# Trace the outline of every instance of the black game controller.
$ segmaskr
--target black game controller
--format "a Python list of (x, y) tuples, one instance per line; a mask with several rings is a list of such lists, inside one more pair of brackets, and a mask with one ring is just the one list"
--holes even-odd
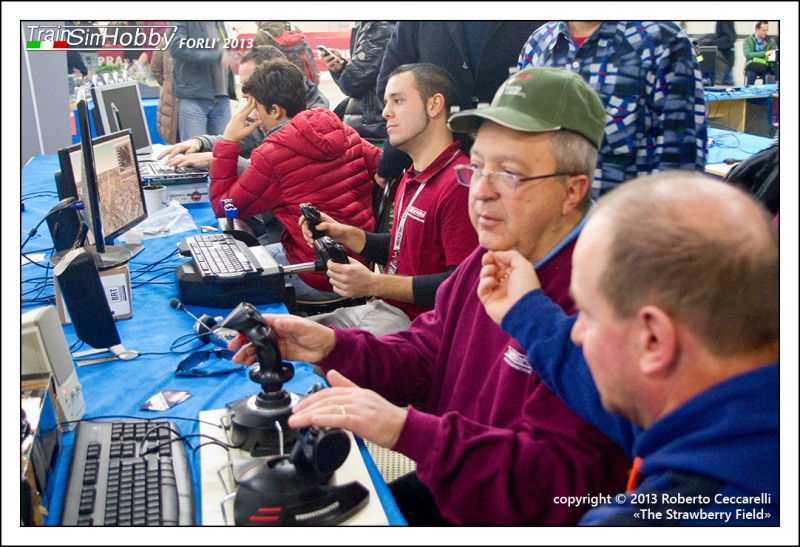
[(344, 248), (339, 244), (327, 236), (323, 236), (315, 241), (315, 249), (318, 259), (316, 260), (321, 261), (321, 267), (316, 269), (323, 271), (327, 271), (327, 261), (330, 260), (337, 263), (344, 264), (348, 264), (349, 262), (347, 254)]
[(317, 224), (319, 223), (321, 218), (319, 210), (314, 206), (309, 203), (302, 203), (299, 207), (308, 224), (308, 226), (312, 234), (312, 239), (317, 240), (326, 235), (324, 232), (316, 229)]
[[(245, 469), (236, 473), (237, 490), (234, 505), (234, 520), (236, 525), (330, 525), (337, 524), (351, 517), (368, 503), (369, 491), (357, 481), (342, 485), (333, 485), (333, 473), (343, 465), (351, 450), (350, 438), (346, 432), (337, 428), (311, 426), (300, 430), (290, 455), (283, 455), (257, 459)], [(317, 383), (307, 391), (306, 396), (325, 388), (321, 383)], [(237, 322), (245, 328), (250, 322), (246, 320)]]

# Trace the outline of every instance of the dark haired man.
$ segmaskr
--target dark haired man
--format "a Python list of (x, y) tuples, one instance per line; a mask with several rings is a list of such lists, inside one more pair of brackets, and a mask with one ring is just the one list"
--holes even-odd
[[(362, 306), (340, 308), (331, 313), (316, 316), (312, 319), (327, 326), (364, 328), (376, 335), (392, 333), (407, 328), (411, 321), (422, 312), (432, 309), (438, 287), (477, 246), (477, 236), (468, 215), (468, 189), (457, 182), (454, 166), (470, 163), (447, 126), (449, 108), (457, 98), (453, 78), (443, 69), (430, 63), (400, 65), (390, 76), (386, 90), (383, 114), (392, 146), (409, 154), (413, 162), (400, 181), (395, 200), (395, 215), (390, 233), (371, 234), (357, 227), (337, 223), (324, 213), (318, 228), (337, 241), (372, 261), (386, 266), (386, 273), (374, 273), (355, 260), (348, 264), (329, 263), (328, 275), (336, 293), (347, 297), (376, 296), (374, 300)], [(301, 217), (307, 243), (312, 244), (311, 234)], [(321, 212), (331, 211), (321, 205)]]
[[(159, 154), (158, 159), (166, 157), (165, 163), (170, 166), (177, 167), (184, 167), (191, 166), (195, 167), (208, 168), (211, 162), (213, 145), (219, 137), (218, 135), (199, 135), (166, 148)], [(255, 47), (246, 53), (239, 62), (239, 77), (242, 84), (246, 82), (256, 67), (266, 61), (277, 59), (286, 59), (282, 52), (273, 46), (266, 45)], [(264, 141), (264, 134), (257, 128), (249, 135), (240, 141), (240, 147), (239, 174), (243, 173), (249, 163), (249, 158), (252, 151)], [(329, 101), (321, 92), (316, 84), (306, 79), (305, 84), (307, 108), (321, 107), (329, 108)], [(247, 95), (243, 93), (243, 98), (247, 99)]]
[[(326, 207), (337, 221), (371, 230), (374, 223), (371, 206), (371, 191), (380, 150), (361, 138), (353, 129), (343, 124), (334, 113), (324, 108), (305, 109), (305, 77), (297, 67), (285, 60), (272, 60), (257, 66), (242, 88), (243, 94), (249, 95), (246, 106), (234, 115), (220, 138), (214, 144), (209, 195), (212, 207), (218, 216), (225, 216), (219, 200), (232, 198), (241, 218), (248, 218), (271, 210), (283, 226), (279, 243), (267, 245), (267, 249), (281, 265), (314, 262), (316, 253), (305, 242), (297, 218), (301, 215), (299, 205), (305, 202)], [(287, 278), (295, 288), (297, 298), (305, 300), (327, 300), (337, 297), (322, 271)], [(239, 142), (258, 128), (265, 133), (264, 142), (252, 152), (250, 166), (238, 177)]]

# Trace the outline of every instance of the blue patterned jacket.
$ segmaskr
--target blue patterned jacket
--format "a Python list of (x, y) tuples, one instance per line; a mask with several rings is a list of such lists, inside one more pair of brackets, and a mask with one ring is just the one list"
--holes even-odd
[(692, 45), (685, 33), (672, 22), (620, 22), (606, 21), (578, 48), (571, 38), (566, 22), (550, 22), (533, 33), (520, 54), (518, 66), (555, 66), (578, 72), (596, 91), (605, 105), (607, 118), (604, 141), (599, 152), (593, 187), (595, 197), (612, 189), (625, 180), (669, 169), (704, 171), (706, 156), (706, 109), (701, 76)]

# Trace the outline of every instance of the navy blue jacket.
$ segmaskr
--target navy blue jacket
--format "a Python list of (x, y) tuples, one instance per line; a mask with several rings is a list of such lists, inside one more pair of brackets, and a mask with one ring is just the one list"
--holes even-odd
[(638, 474), (642, 478), (635, 490), (587, 512), (581, 520), (581, 525), (690, 525), (775, 526), (779, 524), (779, 367), (777, 361), (719, 383), (691, 399), (643, 430), (627, 420), (604, 410), (581, 349), (570, 341), (570, 331), (578, 316), (568, 316), (538, 289), (521, 298), (504, 317), (501, 327), (515, 338), (526, 351), (529, 361), (547, 385), (575, 412), (618, 444), (630, 458), (637, 456), (643, 459)]

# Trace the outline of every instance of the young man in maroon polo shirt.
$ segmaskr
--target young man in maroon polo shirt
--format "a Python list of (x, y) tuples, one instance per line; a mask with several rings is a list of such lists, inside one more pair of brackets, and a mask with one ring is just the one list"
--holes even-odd
[[(433, 308), (437, 288), (478, 245), (477, 235), (470, 221), (468, 209), (468, 189), (457, 182), (454, 167), (470, 163), (447, 126), (448, 109), (457, 99), (454, 82), (448, 73), (436, 65), (421, 63), (400, 66), (393, 72), (386, 89), (384, 115), (391, 144), (410, 155), (413, 162), (400, 181), (396, 195), (393, 225), (390, 234), (373, 234), (356, 227), (338, 223), (324, 213), (324, 206), (320, 204), (322, 222), (316, 226), (330, 237), (371, 261), (385, 266), (385, 274), (375, 273), (353, 259), (348, 265), (329, 262), (328, 276), (335, 292), (346, 297), (375, 296), (374, 300), (362, 306), (341, 308), (333, 312), (312, 317), (314, 321), (329, 326), (362, 328), (378, 335), (404, 330), (417, 315)], [(303, 217), (300, 221), (308, 244), (313, 246), (313, 239)]]

